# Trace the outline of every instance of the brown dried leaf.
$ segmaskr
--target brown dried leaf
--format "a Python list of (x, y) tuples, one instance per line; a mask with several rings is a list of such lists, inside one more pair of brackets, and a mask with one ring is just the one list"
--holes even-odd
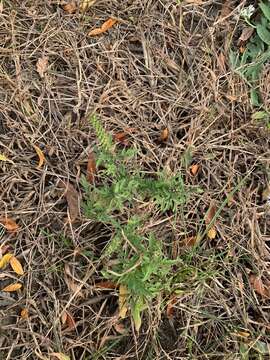
[(227, 16), (231, 14), (233, 4), (232, 1), (233, 0), (225, 0), (223, 3), (220, 14), (220, 18), (228, 17)]
[(177, 298), (176, 294), (173, 294), (170, 298), (168, 303), (167, 306), (166, 313), (168, 318), (171, 319), (173, 318), (174, 314), (174, 305), (176, 304)]
[(80, 212), (80, 201), (78, 192), (75, 189), (71, 184), (65, 184), (62, 180), (59, 184), (60, 187), (65, 189), (65, 195), (68, 205), (68, 209), (69, 217), (72, 224), (79, 216)]
[(41, 168), (45, 161), (45, 157), (42, 151), (38, 146), (34, 145), (33, 146), (39, 158), (39, 162), (37, 166), (38, 169)]
[(44, 57), (39, 58), (36, 65), (37, 71), (41, 78), (43, 78), (45, 73), (47, 70), (48, 66), (48, 62), (49, 58), (46, 56), (42, 56)]
[(66, 4), (62, 6), (63, 10), (69, 14), (72, 14), (76, 12), (77, 8), (76, 2), (75, 1), (71, 1)]
[(10, 260), (13, 256), (12, 254), (8, 253), (4, 255), (0, 260), (0, 269), (3, 269), (9, 264)]
[(200, 167), (199, 164), (194, 164), (190, 167), (190, 171), (191, 175), (196, 176)]
[(64, 311), (61, 318), (62, 322), (63, 325), (67, 325), (67, 329), (65, 330), (71, 331), (75, 329), (76, 328), (76, 324), (74, 319), (72, 315), (67, 311)]
[(264, 285), (261, 278), (253, 274), (252, 273), (249, 277), (250, 284), (253, 289), (260, 295), (263, 297), (270, 298), (270, 287)]
[(88, 34), (88, 36), (96, 36), (101, 34), (107, 31), (111, 28), (116, 24), (117, 20), (112, 18), (109, 18), (108, 20), (104, 22), (100, 28), (98, 28), (91, 30)]
[(160, 136), (160, 140), (161, 142), (165, 142), (167, 141), (169, 136), (169, 132), (168, 128), (166, 128), (162, 130)]
[(25, 309), (22, 309), (20, 315), (23, 320), (24, 318), (24, 320), (29, 318), (29, 312), (27, 308), (23, 308)]
[(14, 292), (20, 289), (21, 289), (22, 285), (23, 284), (17, 283), (13, 283), (15, 284), (11, 284), (7, 286), (2, 289), (3, 292)]
[(22, 266), (19, 260), (14, 256), (12, 256), (10, 260), (10, 264), (15, 273), (19, 275), (23, 275), (24, 273)]
[[(210, 206), (207, 212), (205, 217), (205, 221), (206, 225), (210, 224), (215, 216), (216, 214), (216, 206), (214, 202), (215, 201), (211, 201)], [(212, 225), (214, 225), (213, 223)]]
[(245, 27), (242, 32), (241, 35), (238, 40), (238, 46), (241, 42), (245, 42), (248, 41), (253, 34), (254, 32), (254, 28), (250, 27)]
[(125, 327), (123, 323), (117, 322), (119, 323), (115, 323), (114, 326), (114, 327), (117, 332), (118, 333), (122, 335), (124, 335), (128, 333), (128, 331)]
[(192, 236), (187, 238), (186, 238), (180, 243), (182, 244), (186, 247), (192, 247), (196, 244), (198, 240), (198, 236)]
[(87, 178), (88, 182), (92, 184), (94, 181), (94, 177), (97, 171), (96, 166), (96, 162), (95, 157), (93, 152), (90, 152), (88, 157), (87, 170)]
[(6, 230), (10, 232), (16, 232), (19, 228), (19, 227), (14, 220), (6, 217), (7, 218), (0, 218), (0, 224), (5, 227)]
[(117, 288), (117, 284), (114, 283), (110, 281), (102, 281), (95, 284), (96, 289), (97, 288), (106, 289), (115, 289)]
[(127, 299), (128, 291), (126, 287), (126, 286), (121, 284), (119, 288), (119, 317), (123, 319), (126, 317), (126, 314), (128, 310), (127, 305)]
[(221, 51), (218, 56), (217, 58), (217, 62), (219, 67), (222, 72), (226, 72), (225, 56), (223, 52)]
[(123, 144), (126, 146), (128, 145), (128, 142), (126, 138), (127, 134), (127, 133), (123, 131), (124, 132), (119, 132), (115, 134), (114, 134), (113, 138), (114, 136), (114, 140)]

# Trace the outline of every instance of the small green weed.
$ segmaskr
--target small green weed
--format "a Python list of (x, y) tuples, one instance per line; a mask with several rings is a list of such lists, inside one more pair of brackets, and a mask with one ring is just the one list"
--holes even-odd
[(154, 233), (145, 231), (145, 224), (150, 214), (139, 215), (141, 205), (151, 203), (155, 210), (163, 214), (169, 211), (175, 213), (187, 202), (191, 190), (186, 187), (182, 178), (181, 174), (172, 175), (168, 176), (164, 171), (152, 175), (151, 177), (141, 169), (134, 166), (134, 158), (138, 155), (135, 148), (118, 150), (113, 143), (110, 135), (106, 133), (99, 120), (94, 115), (90, 119), (100, 143), (100, 149), (97, 153), (98, 181), (100, 185), (96, 186), (88, 183), (86, 179), (81, 180), (86, 193), (84, 207), (84, 212), (86, 216), (97, 221), (110, 226), (113, 235), (102, 255), (105, 263), (114, 265), (105, 266), (102, 272), (104, 277), (125, 286), (128, 293), (128, 302), (137, 330), (141, 323), (141, 313), (157, 295), (163, 292), (169, 293), (172, 285), (173, 276), (172, 267), (178, 261), (170, 260), (164, 253), (164, 248), (161, 240)]
[(250, 39), (243, 53), (239, 54), (238, 52), (232, 51), (230, 53), (230, 62), (233, 70), (243, 78), (250, 88), (250, 98), (252, 106), (261, 106), (262, 103), (258, 87), (259, 87), (259, 80), (264, 64), (269, 61), (270, 57), (270, 3), (265, 1), (260, 1), (259, 5), (260, 17), (260, 21), (253, 21), (252, 18), (255, 9), (252, 5), (242, 10), (241, 15), (249, 26), (254, 28), (254, 34)]

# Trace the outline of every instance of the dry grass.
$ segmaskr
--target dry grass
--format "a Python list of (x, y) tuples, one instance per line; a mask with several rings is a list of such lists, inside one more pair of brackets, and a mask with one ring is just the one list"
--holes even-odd
[[(239, 32), (237, 8), (246, 2), (234, 1), (234, 9), (223, 21), (220, 17), (221, 1), (205, 1), (205, 6), (179, 5), (173, 0), (134, 0), (130, 1), (98, 0), (85, 15), (79, 14), (67, 15), (55, 1), (24, 1), (6, 0), (0, 19), (0, 82), (0, 141), (1, 151), (16, 164), (0, 163), (1, 215), (15, 219), (21, 230), (15, 235), (6, 233), (1, 240), (2, 244), (9, 244), (24, 265), (23, 291), (9, 297), (0, 291), (0, 359), (48, 359), (53, 352), (62, 352), (74, 359), (245, 359), (241, 354), (244, 344), (251, 348), (258, 340), (266, 343), (269, 338), (269, 301), (255, 294), (248, 281), (249, 273), (269, 276), (269, 211), (261, 199), (261, 194), (269, 175), (269, 134), (263, 125), (252, 123), (248, 91), (242, 81), (229, 69), (228, 52)], [(174, 222), (168, 219), (160, 224), (160, 233), (169, 249), (173, 246), (173, 254), (182, 256), (189, 269), (194, 268), (194, 275), (181, 284), (182, 295), (176, 301), (173, 319), (167, 319), (164, 301), (160, 298), (144, 316), (140, 334), (136, 334), (129, 319), (124, 320), (125, 334), (117, 333), (117, 290), (98, 289), (95, 284), (102, 280), (98, 258), (103, 243), (111, 234), (83, 216), (75, 225), (66, 220), (67, 204), (59, 184), (60, 179), (70, 183), (81, 193), (80, 178), (86, 171), (88, 152), (97, 141), (86, 117), (94, 111), (112, 134), (130, 128), (138, 129), (130, 135), (130, 142), (139, 149), (138, 165), (152, 172), (168, 166), (174, 171), (181, 171), (187, 184), (200, 186), (204, 194), (194, 196)], [(218, 207), (245, 176), (246, 181), (230, 202), (223, 207), (217, 225), (218, 234), (215, 240), (204, 238), (195, 250), (182, 248), (182, 240), (198, 233), (211, 201), (215, 201)], [(118, 24), (102, 37), (87, 38), (87, 32), (112, 16), (119, 20)], [(76, 330), (66, 331), (61, 324), (61, 315), (67, 309), (76, 320)], [(43, 55), (49, 58), (49, 67), (43, 79), (36, 72), (36, 63)], [(37, 169), (38, 160), (33, 144), (42, 149), (47, 161), (43, 168)], [(159, 145), (160, 130), (166, 127), (171, 131), (167, 144)], [(9, 269), (1, 272), (1, 288), (12, 281)], [(200, 164), (199, 174), (194, 177), (188, 173), (189, 162)], [(29, 319), (20, 318), (20, 310), (25, 307), (29, 309)], [(75, 294), (67, 278), (80, 286)], [(246, 339), (239, 331), (250, 333)], [(160, 220), (158, 214), (152, 225)]]

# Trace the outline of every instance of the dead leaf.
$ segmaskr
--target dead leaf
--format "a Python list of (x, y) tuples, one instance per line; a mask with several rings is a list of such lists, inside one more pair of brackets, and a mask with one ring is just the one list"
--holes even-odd
[(23, 275), (24, 273), (22, 266), (18, 259), (14, 256), (12, 256), (10, 260), (10, 264), (15, 273), (19, 275)]
[(100, 28), (98, 28), (91, 30), (88, 34), (88, 36), (96, 36), (101, 34), (105, 32), (111, 28), (116, 24), (117, 20), (112, 18), (109, 18), (108, 20), (104, 22)]
[(182, 245), (186, 247), (192, 247), (196, 244), (198, 240), (198, 236), (193, 236), (186, 238), (182, 241), (181, 242)]
[(5, 155), (1, 154), (0, 155), (0, 161), (9, 162), (13, 164), (15, 164), (12, 160), (8, 159)]
[(7, 253), (10, 249), (10, 245), (6, 244), (2, 244), (1, 246), (0, 244), (0, 257), (1, 257)]
[(218, 56), (217, 58), (217, 62), (219, 67), (222, 72), (226, 72), (225, 56), (223, 52), (221, 51)]
[(14, 292), (20, 289), (21, 289), (22, 285), (23, 284), (17, 283), (13, 283), (15, 284), (11, 284), (7, 286), (2, 289), (3, 292)]
[(176, 294), (173, 294), (170, 298), (168, 303), (167, 306), (166, 313), (168, 318), (171, 319), (173, 318), (174, 312), (174, 305), (176, 304), (177, 298)]
[(96, 166), (96, 162), (95, 157), (93, 152), (89, 152), (87, 167), (87, 178), (88, 182), (92, 184), (94, 181), (94, 177), (97, 171)]
[(254, 28), (252, 27), (245, 27), (242, 31), (241, 35), (238, 40), (238, 45), (242, 44), (241, 43), (241, 42), (245, 42), (248, 41), (253, 34), (254, 32)]
[(233, 334), (240, 337), (246, 338), (250, 337), (250, 333), (248, 332), (242, 331), (238, 331), (235, 333)]
[(214, 226), (210, 228), (207, 233), (208, 238), (211, 240), (215, 239), (215, 238), (217, 234), (215, 227)]
[(20, 314), (22, 319), (24, 319), (24, 320), (29, 318), (29, 312), (27, 308), (23, 308), (25, 309), (22, 309)]
[(122, 335), (124, 335), (128, 333), (128, 331), (125, 327), (123, 323), (117, 322), (119, 323), (115, 323), (114, 326), (114, 327), (117, 332), (118, 333)]
[(5, 217), (7, 218), (0, 218), (0, 224), (4, 227), (5, 227), (6, 230), (10, 232), (16, 232), (19, 228), (19, 227), (13, 219), (9, 218)]
[(225, 0), (223, 3), (220, 14), (220, 17), (221, 19), (226, 17), (229, 16), (232, 10), (232, 0)]
[(270, 287), (264, 285), (262, 279), (259, 277), (253, 274), (252, 273), (249, 277), (250, 284), (253, 289), (260, 295), (263, 297), (270, 298)]
[(69, 14), (72, 14), (76, 12), (77, 8), (76, 2), (75, 1), (71, 1), (66, 4), (62, 6), (63, 10)]
[(117, 284), (114, 283), (110, 281), (102, 281), (95, 284), (96, 289), (97, 288), (108, 289), (115, 289), (117, 288)]
[(121, 284), (119, 288), (119, 317), (123, 319), (126, 317), (126, 314), (128, 310), (127, 307), (127, 299), (128, 291), (126, 287), (126, 286)]
[(123, 131), (124, 132), (119, 132), (115, 134), (114, 134), (113, 138), (114, 136), (114, 140), (123, 144), (126, 146), (128, 146), (128, 142), (126, 138), (127, 134), (127, 133)]
[(46, 56), (41, 56), (43, 57), (39, 58), (36, 65), (37, 71), (41, 78), (44, 78), (44, 75), (47, 70), (48, 66), (48, 62), (49, 58)]
[(79, 195), (78, 193), (73, 186), (74, 185), (64, 183), (63, 181), (60, 181), (59, 185), (60, 187), (65, 189), (65, 195), (68, 205), (68, 209), (69, 217), (72, 224), (79, 216), (80, 212), (80, 204)]
[(0, 260), (0, 269), (3, 269), (9, 264), (10, 260), (13, 256), (12, 254), (8, 253), (4, 255)]
[(190, 168), (190, 173), (194, 176), (196, 176), (200, 167), (199, 164), (193, 164)]
[(59, 360), (70, 360), (70, 357), (68, 356), (63, 353), (51, 353), (50, 356), (54, 356), (55, 357)]
[(67, 311), (64, 311), (62, 315), (62, 319), (61, 317), (62, 323), (63, 325), (67, 325), (67, 329), (65, 330), (71, 331), (75, 329), (76, 328), (76, 324), (74, 319), (72, 315)]
[(42, 151), (38, 146), (34, 145), (32, 146), (34, 147), (37, 154), (39, 158), (39, 162), (37, 167), (38, 169), (41, 168), (45, 161), (45, 157)]
[(162, 130), (160, 136), (160, 140), (161, 142), (165, 142), (167, 141), (169, 136), (169, 132), (168, 128), (166, 128)]
[(80, 0), (80, 6), (79, 4), (80, 9), (82, 12), (86, 12), (89, 8), (95, 4), (96, 0)]
[(216, 206), (214, 201), (211, 201), (210, 206), (207, 212), (205, 217), (205, 221), (206, 225), (209, 225), (213, 220), (216, 214)]

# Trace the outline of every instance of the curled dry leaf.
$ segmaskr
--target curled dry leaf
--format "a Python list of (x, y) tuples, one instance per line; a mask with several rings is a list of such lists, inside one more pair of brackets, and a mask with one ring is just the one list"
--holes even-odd
[(45, 161), (45, 157), (42, 151), (38, 146), (34, 145), (33, 146), (39, 158), (39, 162), (37, 166), (38, 169), (42, 167)]
[(29, 312), (27, 308), (23, 308), (25, 309), (22, 309), (20, 315), (23, 320), (24, 318), (24, 320), (29, 318)]
[(7, 286), (2, 289), (3, 292), (14, 292), (20, 289), (21, 289), (22, 285), (23, 284), (17, 283), (13, 283), (15, 284), (11, 284)]
[(119, 132), (113, 135), (114, 139), (114, 140), (123, 144), (126, 146), (128, 145), (128, 142), (126, 138), (127, 134), (126, 132), (122, 131), (123, 132)]
[(160, 136), (160, 140), (161, 142), (165, 142), (167, 141), (169, 136), (169, 132), (168, 128), (166, 128), (162, 130)]
[(42, 56), (44, 57), (39, 58), (36, 65), (37, 71), (41, 78), (44, 78), (44, 75), (47, 70), (48, 66), (48, 62), (49, 58), (46, 56)]
[(19, 227), (13, 219), (9, 218), (5, 217), (7, 218), (0, 218), (0, 223), (7, 231), (12, 232), (16, 232), (19, 228)]
[(120, 285), (119, 290), (119, 317), (123, 319), (126, 317), (126, 314), (128, 310), (127, 307), (127, 301), (128, 291), (125, 285)]
[(76, 12), (77, 8), (76, 1), (71, 1), (66, 4), (62, 6), (63, 10), (69, 14), (72, 14)]
[(10, 260), (10, 264), (15, 273), (19, 275), (23, 275), (24, 273), (22, 266), (20, 262), (16, 257), (12, 256)]
[(215, 201), (211, 201), (210, 206), (207, 212), (205, 217), (205, 221), (206, 225), (209, 225), (213, 220), (216, 214), (216, 206), (214, 202)]
[(116, 24), (117, 20), (112, 18), (109, 18), (108, 20), (104, 22), (100, 28), (98, 28), (91, 30), (88, 34), (88, 36), (96, 36), (101, 34), (107, 31), (111, 28)]
[(87, 178), (88, 182), (92, 184), (94, 181), (94, 177), (97, 171), (96, 166), (96, 162), (95, 157), (93, 152), (90, 152), (88, 157), (87, 170)]
[(254, 32), (254, 28), (252, 27), (245, 27), (242, 32), (241, 35), (238, 40), (238, 45), (239, 45), (243, 42), (244, 42), (248, 41), (253, 34)]
[(9, 264), (10, 260), (13, 256), (12, 254), (8, 253), (4, 255), (0, 260), (0, 269), (3, 269)]
[(270, 284), (265, 285), (260, 277), (257, 276), (253, 274), (252, 273), (249, 277), (249, 281), (251, 286), (257, 293), (263, 297), (268, 298), (270, 298)]
[(114, 325), (114, 329), (115, 327), (116, 332), (122, 335), (124, 335), (128, 333), (128, 331), (125, 327), (123, 323), (117, 322), (119, 323), (115, 323)]
[(198, 172), (200, 166), (198, 165), (200, 164), (194, 164), (190, 167), (190, 171), (191, 175), (196, 176)]
[(71, 184), (65, 184), (62, 180), (59, 184), (60, 187), (65, 189), (65, 195), (68, 205), (68, 207), (69, 217), (72, 224), (79, 216), (80, 212), (80, 205), (79, 194)]
[(67, 325), (67, 329), (65, 330), (71, 331), (75, 329), (76, 328), (76, 324), (74, 319), (72, 315), (67, 311), (64, 311), (61, 318), (62, 322), (63, 325)]

